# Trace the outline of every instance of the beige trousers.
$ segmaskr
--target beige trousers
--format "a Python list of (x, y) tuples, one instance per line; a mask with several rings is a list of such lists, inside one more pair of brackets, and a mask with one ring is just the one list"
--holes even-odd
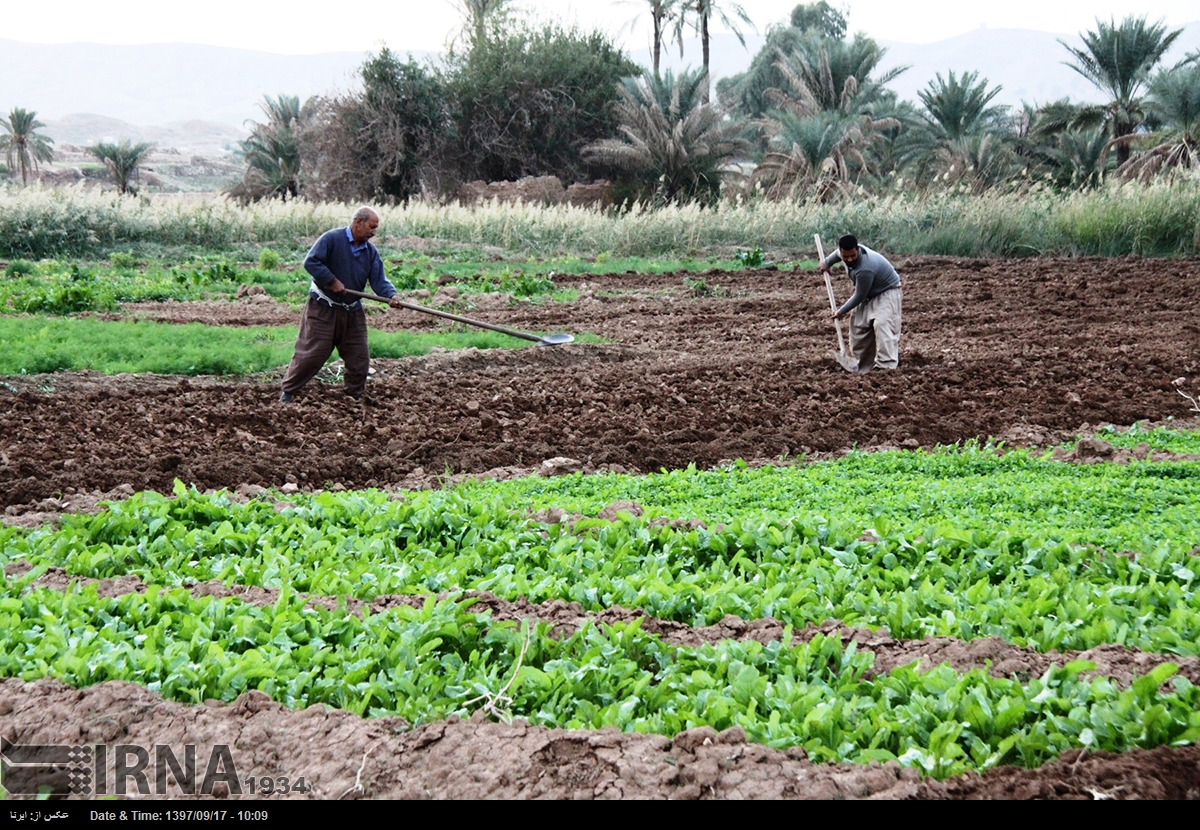
[(858, 362), (859, 372), (868, 372), (873, 369), (894, 369), (898, 368), (899, 343), (901, 335), (902, 291), (900, 287), (888, 290), (853, 309), (850, 315), (849, 333), (851, 358)]

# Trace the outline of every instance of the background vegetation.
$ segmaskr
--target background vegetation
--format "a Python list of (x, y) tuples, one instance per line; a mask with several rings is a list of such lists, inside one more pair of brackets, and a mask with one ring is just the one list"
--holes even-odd
[[(937, 73), (913, 102), (899, 100), (886, 86), (903, 68), (880, 72), (885, 50), (867, 36), (847, 34), (844, 13), (824, 2), (797, 5), (787, 22), (771, 27), (748, 72), (720, 83), (714, 99), (705, 71), (639, 73), (605, 34), (523, 19), (505, 0), (463, 2), (464, 28), (444, 63), (402, 62), (385, 47), (361, 65), (362, 90), (333, 98), (264, 97), (263, 116), (243, 145), (246, 175), (230, 192), (247, 210), (218, 198), (193, 202), (89, 196), (72, 190), (41, 193), (9, 188), (0, 197), (0, 257), (100, 256), (110, 252), (246, 251), (269, 244), (294, 255), (325, 229), (342, 224), (356, 202), (386, 204), (383, 234), (500, 248), (516, 255), (650, 256), (665, 253), (732, 255), (731, 247), (804, 252), (814, 231), (833, 237), (851, 229), (891, 253), (984, 255), (1091, 254), (1191, 255), (1200, 250), (1200, 54), (1166, 67), (1161, 60), (1180, 32), (1138, 16), (1098, 23), (1062, 58), (1095, 85), (1104, 103), (1084, 106), (1064, 100), (1014, 109), (994, 103), (1001, 89), (965, 66)], [(541, 205), (463, 209), (454, 207), (462, 182), (553, 175), (567, 183), (600, 176), (612, 181), (613, 208), (588, 211)], [(706, 43), (710, 20), (749, 25), (740, 5), (712, 0), (644, 0), (654, 23), (656, 54), (692, 27)], [(22, 180), (53, 152), (31, 111), (16, 109), (0, 124), (8, 169)], [(132, 192), (142, 144), (98, 147), (121, 191)]]
[[(566, 206), (494, 205), (477, 209), (423, 202), (380, 208), (383, 248), (413, 236), (447, 246), (495, 246), (511, 256), (690, 256), (712, 254), (731, 259), (736, 248), (773, 250), (789, 257), (811, 254), (812, 235), (834, 236), (850, 228), (890, 254), (925, 253), (974, 256), (1081, 255), (1193, 255), (1200, 252), (1200, 178), (1180, 182), (1122, 185), (1116, 183), (1086, 191), (1061, 192), (1043, 185), (1024, 191), (973, 193), (963, 188), (916, 195), (898, 179), (888, 191), (866, 198), (821, 204), (758, 200), (719, 203), (708, 209), (694, 202), (608, 213)], [(263, 245), (285, 253), (294, 263), (321, 232), (347, 223), (354, 204), (270, 201), (242, 207), (219, 197), (199, 200), (130, 200), (74, 189), (46, 190), (0, 191), (0, 258), (99, 257), (115, 251), (188, 259), (210, 254), (232, 254), (244, 261), (256, 260)]]

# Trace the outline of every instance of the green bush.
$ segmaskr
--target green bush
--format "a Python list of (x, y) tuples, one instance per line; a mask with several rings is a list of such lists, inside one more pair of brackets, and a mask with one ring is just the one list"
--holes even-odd
[(120, 268), (127, 269), (136, 267), (137, 263), (137, 259), (133, 253), (129, 252), (112, 252), (109, 257), (109, 261), (114, 268)]
[(611, 105), (617, 100), (620, 79), (638, 73), (638, 67), (628, 60), (607, 34), (551, 24), (541, 27), (515, 23), (499, 27), (464, 53), (452, 55), (448, 63), (448, 91), (456, 105), (457, 135), (452, 149), (459, 161), (463, 180), (512, 181), (527, 175), (556, 175), (565, 183), (589, 179), (588, 165), (581, 156), (581, 147), (614, 134), (618, 125)]
[(6, 276), (11, 277), (19, 277), (32, 275), (35, 269), (33, 263), (27, 260), (21, 259), (10, 261), (5, 271)]
[(260, 253), (258, 259), (259, 267), (264, 270), (272, 271), (278, 268), (282, 259), (279, 254), (270, 248), (264, 248)]

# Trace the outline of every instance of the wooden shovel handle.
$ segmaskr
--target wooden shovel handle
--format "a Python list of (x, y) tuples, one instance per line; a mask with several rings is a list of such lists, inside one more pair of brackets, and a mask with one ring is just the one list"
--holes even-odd
[[(832, 312), (836, 313), (837, 306), (829, 274), (826, 271), (824, 278), (827, 289), (830, 304)], [(840, 320), (835, 317), (834, 321), (837, 333), (839, 353), (845, 355), (846, 350)], [(819, 259), (819, 263), (823, 265), (825, 257), (819, 234), (814, 234), (814, 238), (817, 247)]]

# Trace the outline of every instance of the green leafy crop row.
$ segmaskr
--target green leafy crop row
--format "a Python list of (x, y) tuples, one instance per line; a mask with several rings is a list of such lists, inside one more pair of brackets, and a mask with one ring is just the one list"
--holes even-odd
[(873, 656), (821, 635), (802, 645), (724, 642), (697, 648), (672, 648), (635, 625), (591, 626), (559, 641), (548, 636), (548, 626), (519, 632), (450, 599), (364, 617), (304, 607), (304, 600), (285, 590), (274, 606), (252, 607), (231, 599), (196, 598), (179, 589), (100, 600), (92, 587), (60, 593), (27, 587), (37, 571), (16, 582), (0, 579), (0, 674), (31, 680), (51, 675), (79, 687), (110, 679), (136, 682), (177, 701), (230, 700), (247, 689), (259, 689), (291, 707), (320, 702), (364, 715), (401, 715), (416, 724), (468, 712), (484, 700), (537, 724), (575, 728), (604, 727), (672, 735), (694, 726), (743, 727), (752, 740), (778, 747), (802, 745), (813, 760), (898, 760), (940, 777), (1008, 762), (1035, 766), (1074, 746), (1108, 750), (1190, 743), (1200, 737), (1200, 688), (1178, 677), (1170, 693), (1159, 690), (1178, 668), (1166, 663), (1124, 691), (1105, 679), (1083, 680), (1078, 674), (1095, 666), (1080, 660), (1024, 685), (973, 671), (960, 676), (946, 666), (924, 674), (909, 666), (866, 680)]
[(136, 262), (113, 254), (113, 267), (82, 267), (77, 263), (64, 263), (48, 260), (20, 268), (0, 282), (0, 313), (32, 313), (57, 315), (114, 310), (120, 303), (168, 300), (194, 300), (212, 297), (231, 298), (241, 283), (261, 285), (270, 294), (282, 300), (290, 294), (302, 297), (307, 287), (306, 279), (296, 274), (241, 268), (225, 260), (183, 262), (170, 266), (149, 264), (139, 269)]
[[(1108, 643), (1179, 655), (1200, 654), (1200, 607), (1193, 550), (1200, 542), (1200, 464), (1186, 463), (1074, 467), (1014, 452), (1003, 456), (970, 448), (936, 453), (885, 453), (793, 468), (699, 472), (690, 469), (649, 477), (572, 477), (467, 485), (455, 490), (412, 494), (397, 502), (378, 492), (302, 495), (280, 514), (270, 502), (235, 503), (227, 494), (202, 495), (178, 486), (175, 498), (143, 493), (96, 516), (65, 516), (60, 529), (0, 531), (3, 557), (65, 567), (72, 574), (100, 578), (130, 573), (162, 585), (209, 579), (366, 599), (385, 593), (423, 593), (483, 588), (506, 598), (575, 600), (593, 611), (619, 605), (691, 624), (712, 624), (728, 613), (747, 619), (770, 615), (798, 627), (836, 617), (851, 625), (887, 628), (898, 638), (950, 635), (966, 639), (994, 636), (1042, 650), (1085, 649)], [(550, 505), (594, 517), (607, 502), (632, 497), (648, 507), (646, 516), (547, 524), (532, 513)], [(669, 521), (700, 517), (708, 526), (671, 525)]]

